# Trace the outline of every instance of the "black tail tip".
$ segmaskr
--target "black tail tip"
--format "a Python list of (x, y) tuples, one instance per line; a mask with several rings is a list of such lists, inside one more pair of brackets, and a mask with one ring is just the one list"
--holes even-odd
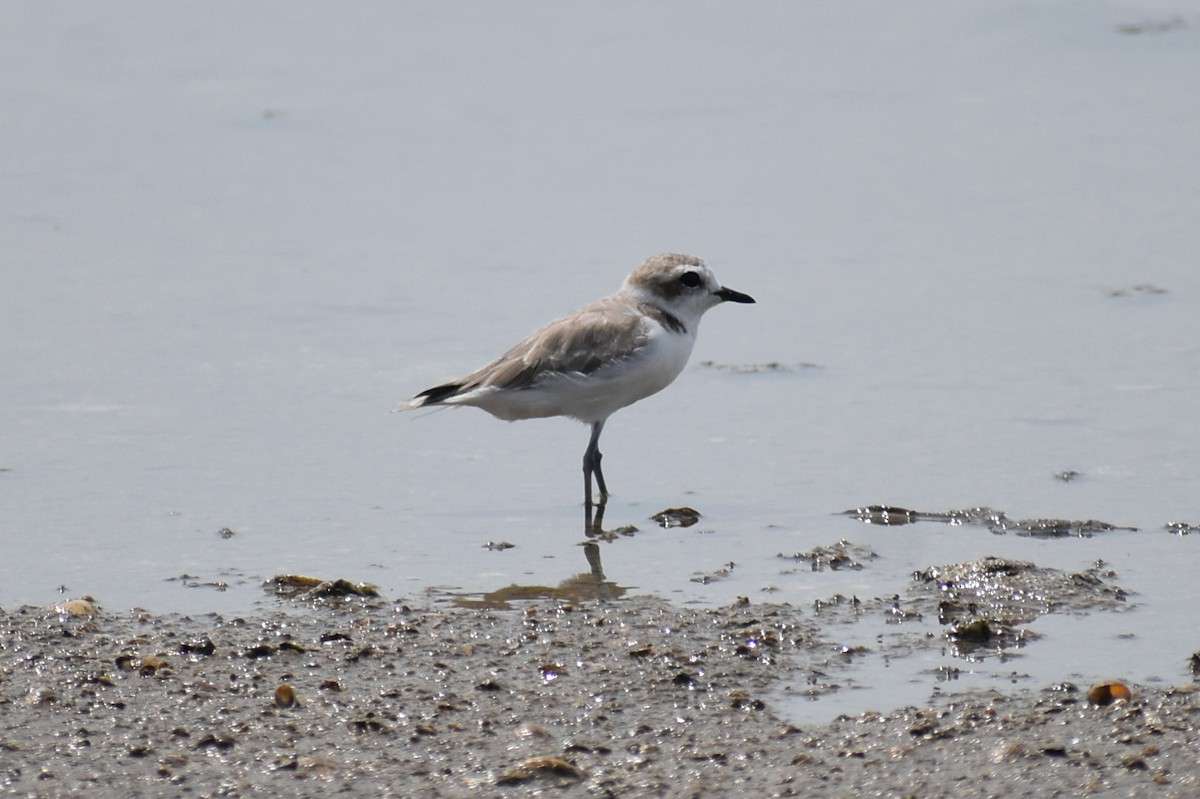
[(409, 403), (410, 407), (422, 407), (439, 403), (455, 395), (461, 389), (461, 384), (455, 383), (450, 383), (428, 389), (417, 394), (413, 398)]

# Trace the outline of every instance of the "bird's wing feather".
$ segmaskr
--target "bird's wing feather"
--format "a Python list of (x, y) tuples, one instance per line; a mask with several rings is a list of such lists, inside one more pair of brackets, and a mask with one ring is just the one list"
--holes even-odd
[(494, 387), (500, 389), (525, 389), (550, 375), (576, 374), (589, 375), (601, 369), (615, 365), (637, 353), (649, 340), (649, 331), (637, 308), (621, 297), (609, 297), (553, 321), (535, 331), (496, 360), (464, 378), (460, 383), (462, 392), (478, 387)]

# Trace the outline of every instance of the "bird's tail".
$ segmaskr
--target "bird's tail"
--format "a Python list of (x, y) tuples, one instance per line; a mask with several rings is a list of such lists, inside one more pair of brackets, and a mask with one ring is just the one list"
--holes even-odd
[(457, 394), (463, 387), (462, 383), (448, 383), (425, 390), (419, 393), (397, 410), (407, 410), (443, 404), (443, 402)]

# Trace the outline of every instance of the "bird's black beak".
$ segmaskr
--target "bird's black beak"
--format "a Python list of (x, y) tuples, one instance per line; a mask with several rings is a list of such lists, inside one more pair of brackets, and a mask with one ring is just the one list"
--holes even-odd
[(756, 301), (748, 295), (728, 288), (723, 287), (714, 293), (723, 301), (729, 301), (741, 303), (755, 303)]

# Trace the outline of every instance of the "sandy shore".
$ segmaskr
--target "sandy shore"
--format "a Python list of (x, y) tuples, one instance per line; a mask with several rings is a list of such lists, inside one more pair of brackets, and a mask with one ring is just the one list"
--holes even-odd
[(79, 617), (31, 607), (0, 612), (0, 782), (6, 795), (235, 796), (325, 796), (341, 792), (370, 796), (791, 796), (1034, 797), (1079, 795), (1185, 797), (1200, 796), (1200, 709), (1190, 689), (1134, 689), (1133, 701), (1100, 707), (1062, 686), (1009, 694), (974, 694), (937, 708), (911, 708), (798, 728), (773, 713), (771, 698), (785, 686), (821, 688), (815, 676), (837, 668), (816, 621), (788, 606), (743, 604), (721, 609), (680, 609), (652, 597), (588, 603), (539, 602), (506, 612), (356, 599), (302, 604), (247, 618), (156, 616), (79, 608)]

